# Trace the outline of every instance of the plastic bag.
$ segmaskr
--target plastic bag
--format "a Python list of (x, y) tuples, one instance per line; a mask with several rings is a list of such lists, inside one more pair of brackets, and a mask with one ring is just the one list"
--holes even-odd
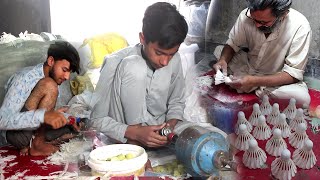
[(86, 90), (89, 90), (87, 91), (93, 92), (94, 88), (90, 78), (87, 73), (82, 76), (77, 76), (72, 80), (70, 82), (71, 90), (73, 94), (73, 95), (77, 95), (83, 93), (85, 89)]
[(101, 67), (102, 64), (105, 56), (128, 46), (128, 43), (125, 38), (120, 35), (116, 33), (105, 33), (107, 34), (98, 35), (84, 40), (84, 41), (80, 48), (85, 46), (88, 45), (90, 46), (91, 54), (90, 59), (91, 61), (90, 68), (97, 68)]
[(80, 117), (83, 118), (90, 118), (91, 111), (92, 107), (90, 107), (90, 104), (92, 100), (92, 92), (85, 90), (84, 91), (84, 92), (80, 94), (73, 97), (68, 103), (69, 108), (67, 112), (68, 113), (74, 116)]
[(199, 37), (204, 38), (205, 36), (205, 31), (207, 18), (210, 1), (205, 1), (203, 2), (194, 2), (191, 4), (186, 4), (185, 7), (181, 10), (183, 15), (185, 16), (189, 27), (187, 35), (191, 37)]

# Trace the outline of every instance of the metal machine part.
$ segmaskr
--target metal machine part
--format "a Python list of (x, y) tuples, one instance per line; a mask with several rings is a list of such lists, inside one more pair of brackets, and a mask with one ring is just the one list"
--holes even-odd
[(168, 136), (171, 132), (172, 134), (172, 132), (171, 128), (167, 127), (165, 127), (163, 128), (159, 131), (159, 134), (162, 136)]
[(46, 141), (51, 141), (56, 139), (64, 135), (65, 134), (79, 134), (79, 133), (76, 129), (75, 131), (74, 127), (71, 125), (77, 123), (78, 127), (81, 122), (81, 126), (80, 133), (85, 130), (87, 129), (87, 125), (89, 120), (88, 118), (81, 118), (72, 116), (68, 116), (70, 117), (67, 117), (68, 122), (65, 126), (58, 129), (53, 129), (50, 127), (48, 127), (47, 132), (46, 130), (45, 137)]
[(175, 143), (175, 149), (176, 155), (178, 160), (184, 164), (186, 168), (188, 173), (195, 177), (200, 177), (219, 176), (219, 171), (224, 169), (228, 164), (234, 171), (238, 165), (231, 160), (230, 161), (229, 150), (229, 144), (223, 136), (219, 133), (211, 131), (199, 126), (194, 126), (185, 129), (178, 137)]

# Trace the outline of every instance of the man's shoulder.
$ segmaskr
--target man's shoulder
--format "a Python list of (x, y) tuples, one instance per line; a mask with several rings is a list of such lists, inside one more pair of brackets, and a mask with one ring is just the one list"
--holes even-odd
[(295, 24), (299, 26), (305, 26), (310, 27), (309, 21), (307, 19), (303, 14), (296, 10), (292, 8), (291, 9), (290, 7), (288, 16), (290, 23)]
[(37, 78), (43, 74), (43, 63), (32, 66), (25, 67), (21, 69), (15, 73), (9, 78), (8, 83), (15, 81), (21, 81), (22, 79), (29, 78)]
[(34, 73), (38, 74), (42, 74), (43, 72), (43, 63), (39, 63), (41, 64), (38, 64), (34, 66), (28, 66), (23, 68), (15, 73), (15, 75), (23, 76), (27, 75), (31, 73), (34, 74)]
[(136, 46), (130, 46), (113, 53), (105, 57), (104, 62), (102, 66), (103, 69), (106, 66), (116, 66), (125, 58), (131, 55), (138, 55), (142, 53), (138, 51), (141, 50), (141, 46), (139, 49), (139, 45), (134, 45)]

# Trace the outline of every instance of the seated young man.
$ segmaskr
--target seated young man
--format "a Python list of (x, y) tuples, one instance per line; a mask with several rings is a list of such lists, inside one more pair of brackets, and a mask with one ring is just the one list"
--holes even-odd
[(134, 46), (123, 49), (105, 58), (104, 64), (101, 70), (101, 74), (93, 97), (98, 97), (100, 101), (96, 104), (92, 112), (92, 126), (103, 133), (119, 142), (125, 143), (125, 142), (143, 145), (149, 147), (159, 147), (167, 144), (167, 137), (159, 135), (159, 130), (166, 126), (175, 127), (178, 121), (183, 120), (183, 112), (185, 104), (185, 84), (182, 69), (180, 56), (177, 52), (187, 33), (188, 27), (184, 18), (177, 10), (175, 6), (164, 2), (157, 2), (146, 9), (143, 20), (142, 32), (139, 33), (140, 43)]
[(102, 67), (100, 77), (94, 93), (94, 99), (99, 99), (98, 103), (94, 106), (91, 116), (92, 128), (99, 131), (118, 142), (127, 143), (138, 144), (145, 147), (157, 148), (167, 145), (168, 141), (167, 137), (160, 135), (159, 131), (164, 127), (168, 127), (179, 133), (189, 126), (196, 125), (189, 122), (183, 121), (183, 115), (185, 104), (185, 80), (183, 75), (180, 56), (177, 52), (181, 44), (184, 40), (188, 31), (188, 26), (184, 18), (177, 10), (175, 6), (165, 2), (157, 2), (146, 9), (143, 20), (142, 32), (139, 33), (140, 43), (136, 45), (121, 50), (106, 57)]
[(35, 156), (42, 155), (49, 155), (58, 150), (58, 147), (53, 144), (47, 143), (44, 136), (45, 129), (49, 127), (55, 129), (57, 129), (66, 125), (67, 121), (63, 113), (66, 109), (54, 110), (58, 95), (58, 86), (70, 77), (70, 72), (75, 72), (79, 73), (80, 68), (79, 64), (80, 60), (77, 50), (69, 43), (64, 41), (57, 41), (50, 45), (47, 54), (47, 59), (45, 63), (41, 63), (33, 67), (27, 67), (11, 76), (6, 85), (6, 94), (0, 110), (0, 130), (2, 130), (2, 134), (9, 143), (20, 149), (21, 154), (24, 155), (28, 153)]

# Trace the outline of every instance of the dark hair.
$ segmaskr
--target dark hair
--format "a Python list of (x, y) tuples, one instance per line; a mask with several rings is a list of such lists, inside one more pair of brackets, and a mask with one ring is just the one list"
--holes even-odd
[(281, 16), (286, 13), (292, 4), (292, 0), (247, 0), (248, 4), (248, 8), (253, 11), (260, 10), (264, 10), (268, 8), (271, 8), (272, 12), (275, 17), (277, 17)]
[(62, 41), (55, 41), (54, 43), (50, 45), (48, 50), (47, 53), (47, 57), (51, 56), (53, 57), (55, 61), (63, 60), (63, 59), (67, 60), (70, 64), (70, 68), (71, 72), (77, 72), (79, 75), (80, 69), (80, 58), (78, 53), (74, 46), (69, 43), (70, 42)]
[(184, 40), (188, 31), (188, 26), (186, 22), (184, 17), (178, 12), (175, 5), (165, 2), (157, 2), (147, 8), (144, 14), (142, 31), (145, 39), (145, 43), (154, 42), (158, 42), (159, 47), (165, 49), (169, 49), (181, 44)]

